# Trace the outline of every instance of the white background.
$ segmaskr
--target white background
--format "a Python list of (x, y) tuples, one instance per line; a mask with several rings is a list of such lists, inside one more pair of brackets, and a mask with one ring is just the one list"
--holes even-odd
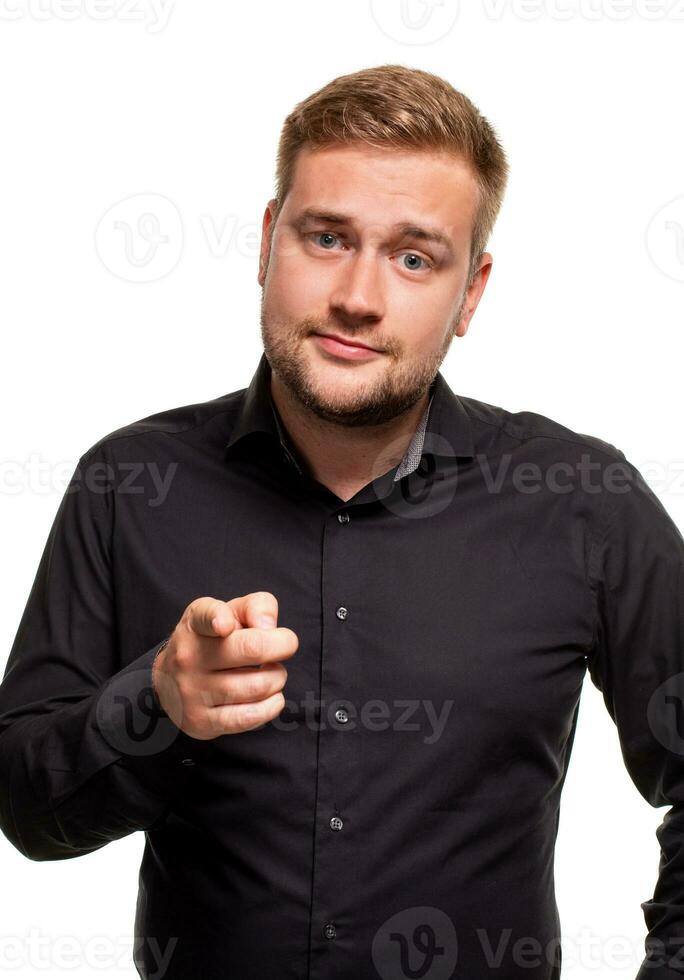
[[(248, 385), (260, 354), (257, 254), (263, 209), (273, 190), (276, 145), (282, 120), (297, 102), (337, 75), (388, 62), (431, 69), (465, 92), (497, 129), (512, 164), (508, 193), (489, 248), (495, 257), (492, 275), (467, 335), (455, 341), (441, 369), (454, 391), (513, 410), (532, 410), (615, 444), (647, 477), (680, 528), (684, 527), (684, 457), (681, 387), (684, 275), (684, 151), (681, 121), (684, 2), (613, 0), (501, 2), (434, 0), (340, 3), (171, 1), (160, 8), (143, 0), (0, 0), (1, 163), (0, 256), (2, 338), (0, 528), (3, 543), (0, 666), (5, 664), (59, 499), (78, 457), (106, 432), (171, 406), (209, 399)], [(555, 876), (564, 947), (563, 978), (634, 978), (643, 955), (644, 923), (639, 903), (651, 897), (660, 854), (654, 831), (664, 815), (641, 798), (624, 768), (614, 725), (587, 674), (561, 814)], [(136, 834), (77, 860), (34, 864), (0, 839), (0, 967), (8, 977), (136, 977), (129, 955), (143, 835)], [(168, 238), (149, 261), (143, 227), (126, 259), (112, 221), (132, 222), (151, 205), (138, 195), (162, 196), (152, 205)], [(94, 959), (86, 945), (99, 937), (112, 948)], [(63, 937), (75, 936), (74, 953), (58, 960)]]

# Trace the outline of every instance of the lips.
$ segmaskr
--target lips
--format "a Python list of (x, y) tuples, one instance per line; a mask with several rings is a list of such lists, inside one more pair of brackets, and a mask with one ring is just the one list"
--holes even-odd
[(338, 335), (312, 334), (312, 340), (321, 353), (327, 357), (332, 357), (338, 361), (359, 362), (372, 360), (380, 357), (383, 352), (362, 344), (349, 340)]
[(320, 333), (316, 336), (328, 337), (340, 343), (353, 347), (361, 348), (372, 351), (380, 352), (378, 349), (351, 338), (346, 338), (340, 335), (332, 334), (333, 333), (327, 334)]

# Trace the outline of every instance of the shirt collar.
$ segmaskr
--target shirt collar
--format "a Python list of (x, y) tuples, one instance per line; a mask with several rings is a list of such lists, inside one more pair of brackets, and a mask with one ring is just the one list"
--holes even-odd
[[(474, 454), (473, 438), (470, 418), (461, 401), (448, 385), (441, 372), (437, 372), (431, 386), (432, 395), (403, 458), (391, 479), (396, 480), (418, 467), (423, 450), (438, 456), (452, 458), (461, 457), (472, 458)], [(292, 445), (280, 423), (270, 392), (270, 364), (263, 351), (249, 386), (245, 389), (237, 419), (225, 447), (227, 452), (250, 434), (258, 432), (270, 434), (277, 439), (294, 464), (299, 467)]]

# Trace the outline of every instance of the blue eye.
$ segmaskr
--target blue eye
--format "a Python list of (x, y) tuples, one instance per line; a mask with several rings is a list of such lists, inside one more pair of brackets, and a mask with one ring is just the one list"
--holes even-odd
[[(416, 259), (423, 263), (425, 267), (426, 260), (419, 256), (414, 253), (406, 253), (402, 258), (407, 258)], [(410, 267), (407, 267), (414, 271), (419, 267), (414, 266)]]
[[(337, 237), (333, 234), (329, 232), (320, 232), (318, 233), (314, 233), (315, 238), (318, 239), (326, 238), (329, 239), (337, 240)], [(327, 248), (325, 245), (322, 247)]]
[[(314, 231), (305, 236), (311, 239), (320, 247), (329, 251), (333, 250), (336, 243), (341, 244), (339, 237), (330, 231)], [(423, 265), (405, 265), (406, 271), (422, 271), (432, 269), (435, 265), (418, 254), (406, 252), (400, 258), (416, 260)]]

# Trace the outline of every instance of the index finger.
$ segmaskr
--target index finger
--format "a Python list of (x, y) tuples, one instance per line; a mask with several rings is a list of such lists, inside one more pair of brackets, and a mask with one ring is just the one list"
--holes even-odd
[(215, 637), (224, 637), (229, 635), (238, 624), (236, 616), (229, 603), (213, 597), (201, 597), (194, 600), (189, 606), (187, 612), (186, 624), (188, 628), (199, 635)]
[(278, 600), (273, 593), (261, 590), (243, 595), (230, 600), (228, 604), (236, 616), (240, 624), (244, 628), (254, 627), (266, 629), (277, 627), (278, 613)]

